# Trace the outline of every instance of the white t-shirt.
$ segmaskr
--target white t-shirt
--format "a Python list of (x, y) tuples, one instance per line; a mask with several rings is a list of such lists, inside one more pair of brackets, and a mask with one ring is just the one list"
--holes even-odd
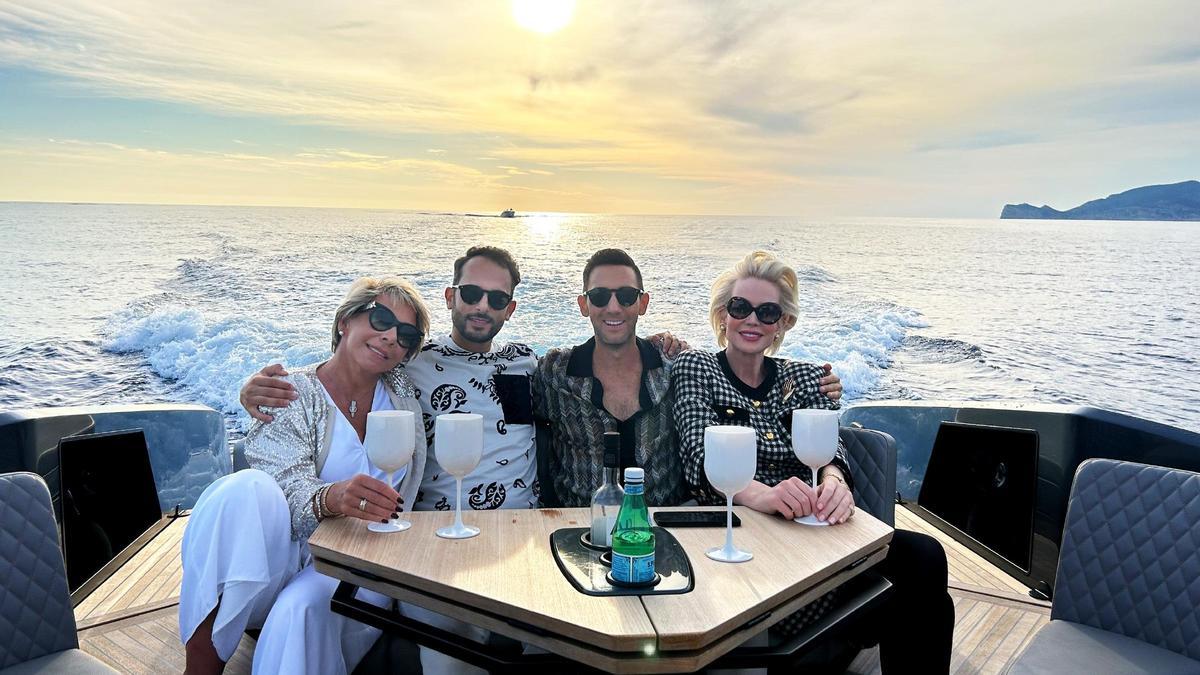
[(453, 412), (482, 414), (484, 429), (484, 446), (481, 462), (463, 481), (463, 508), (482, 510), (502, 508), (536, 508), (538, 489), (530, 380), (538, 362), (531, 348), (519, 343), (493, 344), (493, 351), (482, 353), (471, 352), (458, 347), (449, 336), (444, 336), (425, 345), (421, 352), (405, 367), (417, 389), (416, 396), (422, 409), (429, 450), (423, 478), (413, 510), (454, 510), (456, 495), (456, 480), (437, 462), (437, 448), (434, 436), (434, 417)]

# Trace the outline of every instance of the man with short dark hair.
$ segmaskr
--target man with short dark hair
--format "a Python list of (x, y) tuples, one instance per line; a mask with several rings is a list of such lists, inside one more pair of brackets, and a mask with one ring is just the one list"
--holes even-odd
[(591, 256), (583, 270), (583, 292), (577, 297), (580, 313), (591, 321), (595, 337), (576, 347), (549, 350), (541, 359), (534, 382), (539, 415), (550, 423), (550, 454), (544, 461), (552, 484), (549, 491), (562, 506), (586, 506), (603, 477), (603, 433), (613, 431), (621, 433), (621, 467), (638, 466), (646, 471), (646, 501), (652, 505), (674, 504), (684, 500), (683, 469), (676, 449), (667, 363), (658, 349), (636, 335), (637, 319), (646, 313), (650, 297), (644, 289), (640, 270), (629, 255), (620, 249), (602, 249)]

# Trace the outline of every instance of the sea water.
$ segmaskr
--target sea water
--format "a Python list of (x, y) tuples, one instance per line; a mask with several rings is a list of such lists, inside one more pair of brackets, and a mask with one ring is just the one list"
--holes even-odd
[(584, 341), (592, 331), (576, 305), (584, 260), (599, 247), (624, 247), (640, 265), (651, 303), (638, 328), (642, 335), (668, 330), (698, 348), (715, 348), (707, 311), (709, 285), (716, 275), (753, 248), (768, 249), (791, 263), (799, 273), (801, 308), (798, 324), (786, 337), (780, 355), (833, 366), (845, 383), (847, 403), (876, 399), (1013, 400), (1094, 405), (1200, 431), (1200, 223), (899, 219), (814, 220), (801, 218), (536, 214), (510, 219), (463, 214), (369, 210), (2, 203), (0, 215), (0, 409), (87, 404), (170, 402), (200, 402), (226, 413), (233, 435), (249, 424), (236, 399), (246, 376), (272, 361), (296, 367), (328, 356), (333, 312), (352, 280), (361, 275), (402, 274), (417, 284), (432, 309), (435, 334), (450, 330), (442, 292), (451, 282), (453, 260), (475, 243), (509, 248), (522, 267), (516, 312), (499, 339), (529, 342), (537, 351)]

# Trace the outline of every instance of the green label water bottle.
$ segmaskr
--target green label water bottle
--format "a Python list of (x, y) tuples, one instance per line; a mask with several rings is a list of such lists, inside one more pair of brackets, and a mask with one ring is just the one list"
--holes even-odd
[(640, 467), (625, 468), (625, 496), (618, 514), (612, 538), (612, 576), (615, 581), (626, 584), (650, 584), (655, 578), (654, 556), (655, 550), (655, 538), (651, 528), (648, 511), (644, 497), (644, 471)]

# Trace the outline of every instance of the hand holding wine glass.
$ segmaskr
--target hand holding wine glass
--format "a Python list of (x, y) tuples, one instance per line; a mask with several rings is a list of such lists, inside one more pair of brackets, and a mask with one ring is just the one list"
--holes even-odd
[(753, 554), (733, 547), (732, 520), (732, 503), (733, 495), (745, 489), (752, 482), (757, 466), (757, 436), (754, 429), (736, 426), (710, 426), (705, 428), (704, 443), (704, 468), (707, 479), (714, 488), (727, 496), (727, 522), (726, 541), (724, 547), (715, 547), (705, 552), (709, 558), (723, 562), (743, 562), (752, 559)]
[[(415, 427), (414, 412), (390, 410), (388, 411), (372, 411), (368, 413), (365, 441), (368, 457), (375, 466), (387, 473), (387, 486), (394, 486), (394, 473), (410, 463), (415, 447)], [(396, 517), (385, 523), (370, 522), (367, 529), (374, 532), (396, 532), (403, 531), (411, 527), (411, 523)]]
[(437, 462), (456, 478), (457, 494), (455, 502), (455, 521), (453, 525), (437, 529), (436, 533), (439, 537), (457, 539), (473, 537), (480, 533), (477, 527), (464, 525), (461, 512), (462, 490), (462, 479), (477, 466), (482, 457), (483, 439), (482, 415), (469, 413), (454, 413), (439, 415), (435, 420), (434, 444)]
[[(817, 477), (819, 469), (830, 463), (835, 456), (837, 451), (839, 414), (836, 410), (814, 409), (798, 409), (793, 411), (792, 420), (792, 441), (793, 451), (800, 462), (809, 467), (812, 474), (812, 486), (815, 492), (819, 492)], [(814, 514), (794, 518), (795, 522), (808, 525), (825, 526), (830, 523), (820, 519)]]

